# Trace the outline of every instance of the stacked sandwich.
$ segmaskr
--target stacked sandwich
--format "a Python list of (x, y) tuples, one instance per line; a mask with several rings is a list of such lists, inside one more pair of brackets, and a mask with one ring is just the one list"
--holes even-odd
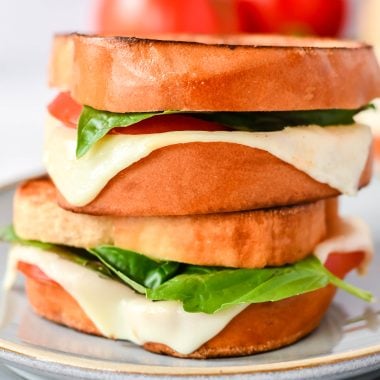
[(354, 122), (355, 114), (371, 106), (370, 101), (380, 94), (379, 69), (371, 48), (355, 42), (257, 36), (242, 36), (193, 42), (75, 35), (56, 36), (51, 63), (50, 81), (59, 92), (48, 108), (44, 159), (49, 177), (30, 180), (20, 186), (15, 197), (13, 226), (2, 232), (3, 239), (12, 242), (9, 271), (19, 269), (26, 277), (26, 290), (32, 307), (41, 316), (84, 332), (135, 342), (154, 352), (193, 358), (244, 355), (285, 346), (310, 333), (319, 323), (338, 287), (369, 301), (370, 294), (344, 282), (341, 278), (353, 268), (365, 270), (371, 251), (371, 243), (366, 225), (358, 219), (339, 218), (337, 198), (342, 193), (352, 195), (370, 182), (372, 137), (369, 128)]

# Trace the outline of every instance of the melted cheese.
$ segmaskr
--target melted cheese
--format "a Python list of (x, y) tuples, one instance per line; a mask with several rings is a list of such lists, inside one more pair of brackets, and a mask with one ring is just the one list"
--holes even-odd
[(372, 258), (374, 250), (370, 231), (368, 226), (364, 221), (359, 218), (347, 218), (339, 220), (341, 221), (332, 227), (332, 231), (330, 231), (329, 236), (322, 242), (318, 244), (313, 253), (318, 257), (321, 262), (325, 263), (329, 254), (334, 252), (343, 253), (358, 251), (361, 251), (365, 253), (365, 258), (359, 268), (359, 273), (365, 273)]
[(153, 151), (169, 145), (196, 142), (223, 142), (234, 143), (264, 150), (304, 172), (319, 182), (326, 183), (345, 194), (354, 195), (357, 190), (359, 179), (367, 159), (372, 137), (369, 127), (361, 125), (321, 127), (317, 126), (290, 128), (274, 132), (262, 132), (220, 131), (216, 132), (198, 131), (181, 131), (142, 135), (108, 135), (103, 138), (83, 157), (77, 160), (75, 155), (76, 147), (76, 130), (64, 127), (56, 120), (49, 117), (46, 128), (46, 141), (44, 151), (44, 162), (49, 174), (64, 197), (74, 206), (83, 206), (94, 200), (110, 179), (127, 167), (147, 156)]
[(371, 127), (373, 134), (380, 137), (380, 98), (378, 98), (374, 100), (373, 99), (372, 104), (376, 107), (374, 108), (370, 108), (366, 110), (362, 111), (356, 115), (355, 116), (354, 118), (357, 123), (360, 123), (368, 126)]
[[(16, 245), (11, 248), (4, 284), (5, 289), (10, 289), (15, 279), (17, 262), (21, 261), (36, 265), (49, 277), (62, 286), (78, 303), (89, 318), (103, 335), (108, 337), (129, 340), (137, 344), (141, 345), (147, 342), (156, 342), (164, 344), (183, 354), (191, 353), (220, 332), (232, 318), (242, 311), (246, 306), (235, 306), (212, 315), (201, 313), (186, 313), (179, 302), (165, 301), (155, 302), (148, 300), (142, 295), (137, 294), (128, 287), (110, 279), (104, 278), (98, 273), (61, 258), (53, 252), (42, 251), (36, 248)], [(315, 250), (316, 255), (324, 262), (330, 252), (351, 252), (363, 249), (367, 255), (366, 266), (372, 254), (371, 240), (368, 229), (360, 219), (346, 219), (334, 231), (327, 240), (319, 244)]]
[(183, 354), (191, 353), (222, 330), (234, 316), (241, 312), (245, 306), (236, 306), (224, 311), (211, 315), (203, 313), (188, 313), (183, 310), (181, 303), (173, 301), (154, 302), (146, 299), (143, 295), (138, 294), (128, 287), (111, 279), (106, 278), (93, 271), (61, 258), (52, 252), (48, 253), (37, 248), (24, 246), (15, 246), (11, 248), (8, 275), (5, 280), (7, 289), (12, 283), (17, 261), (22, 261), (36, 265), (49, 277), (62, 286), (78, 303), (86, 314), (104, 336), (117, 339), (125, 339), (140, 345), (150, 341), (164, 344)]

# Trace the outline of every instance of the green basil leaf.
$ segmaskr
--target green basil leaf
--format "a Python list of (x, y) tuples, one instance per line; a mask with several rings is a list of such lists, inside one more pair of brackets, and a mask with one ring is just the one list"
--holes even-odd
[(363, 290), (347, 282), (342, 280), (329, 271), (324, 265), (323, 266), (317, 258), (314, 262), (309, 264), (314, 266), (315, 270), (321, 270), (325, 272), (329, 279), (329, 283), (351, 294), (368, 302), (373, 302), (374, 298), (370, 292)]
[(77, 158), (81, 158), (90, 150), (92, 146), (108, 133), (112, 129), (116, 127), (128, 127), (137, 123), (155, 116), (159, 116), (167, 114), (188, 114), (193, 117), (208, 121), (216, 122), (234, 130), (247, 131), (277, 131), (289, 126), (309, 125), (314, 124), (322, 126), (335, 125), (345, 125), (354, 123), (353, 116), (357, 113), (373, 106), (371, 104), (360, 108), (344, 110), (340, 109), (299, 111), (255, 112), (201, 112), (179, 111), (167, 111), (135, 113), (114, 113), (106, 111), (100, 111), (88, 106), (84, 106), (79, 120), (78, 129), (76, 154)]
[(294, 264), (276, 268), (250, 269), (223, 269), (200, 272), (194, 271), (194, 266), (189, 266), (189, 269), (154, 289), (147, 289), (147, 297), (152, 300), (176, 300), (182, 302), (185, 312), (202, 312), (210, 314), (234, 305), (278, 301), (286, 298), (316, 290), (326, 286), (332, 281), (336, 285), (363, 299), (368, 300), (368, 293), (347, 284), (343, 286), (319, 261), (316, 257), (311, 256)]
[(259, 269), (236, 269), (217, 267), (209, 267), (181, 264), (175, 262), (154, 260), (135, 252), (111, 246), (101, 246), (88, 250), (81, 249), (21, 239), (15, 232), (12, 225), (0, 231), (0, 240), (18, 244), (29, 245), (58, 254), (64, 258), (118, 280), (124, 283), (141, 294), (146, 294), (149, 299), (157, 301), (174, 300), (182, 302), (185, 312), (196, 312), (213, 313), (234, 305), (277, 301), (322, 288), (330, 283), (366, 301), (372, 301), (371, 294), (341, 280), (328, 271), (315, 256), (311, 256), (294, 264), (284, 266)]
[(116, 127), (127, 127), (154, 116), (171, 113), (170, 111), (157, 112), (131, 113), (125, 113), (123, 114), (97, 110), (88, 106), (84, 106), (79, 119), (77, 141), (76, 156), (79, 158), (86, 154), (91, 147), (111, 130)]
[(49, 243), (42, 242), (34, 240), (26, 240), (19, 237), (16, 233), (12, 224), (8, 226), (0, 229), (0, 241), (6, 242), (8, 243), (26, 245), (35, 247), (44, 250), (55, 249), (57, 246), (53, 244)]
[(162, 261), (156, 261), (145, 256), (129, 250), (122, 249), (112, 246), (101, 246), (88, 250), (94, 255), (123, 281), (134, 289), (140, 293), (145, 293), (146, 288), (156, 288), (176, 274), (180, 266), (180, 264), (176, 262)]
[(113, 272), (107, 268), (104, 264), (97, 260), (90, 254), (86, 250), (77, 248), (69, 247), (64, 246), (62, 250), (62, 246), (57, 246), (57, 249), (53, 251), (59, 255), (59, 256), (75, 263), (79, 265), (100, 273), (105, 276), (113, 279), (117, 279)]
[(330, 283), (339, 288), (351, 294), (368, 302), (372, 302), (375, 300), (374, 299), (373, 295), (369, 292), (359, 288), (347, 282), (342, 280), (334, 275), (330, 272), (324, 267), (322, 269), (326, 270)]
[(216, 122), (236, 130), (247, 131), (276, 131), (284, 129), (286, 127), (312, 125), (326, 126), (333, 125), (348, 125), (354, 123), (354, 115), (366, 108), (364, 107), (359, 109), (349, 110), (336, 109), (326, 110), (293, 111), (255, 112), (224, 112), (206, 113), (192, 114), (192, 116), (203, 120)]
[(75, 248), (32, 240), (21, 239), (16, 233), (13, 226), (11, 225), (4, 228), (0, 229), (0, 241), (34, 247), (43, 250), (52, 252), (67, 260), (71, 261), (79, 265), (98, 272), (107, 277), (114, 277), (111, 271), (109, 271), (106, 267), (96, 260), (84, 249)]

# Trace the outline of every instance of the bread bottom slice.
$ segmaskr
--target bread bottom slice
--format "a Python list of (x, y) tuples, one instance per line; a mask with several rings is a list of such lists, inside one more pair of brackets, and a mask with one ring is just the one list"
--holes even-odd
[[(241, 356), (271, 350), (288, 345), (300, 339), (308, 334), (318, 326), (335, 293), (335, 288), (330, 285), (324, 288), (308, 293), (275, 302), (268, 302), (250, 305), (234, 318), (230, 322), (222, 331), (189, 355), (183, 355), (167, 346), (156, 342), (149, 342), (144, 344), (144, 348), (152, 352), (179, 357), (203, 359), (207, 358)], [(50, 320), (89, 334), (102, 335), (93, 323), (87, 316), (74, 298), (70, 295), (57, 283), (39, 280), (26, 276), (26, 290), (30, 303), (37, 314)]]

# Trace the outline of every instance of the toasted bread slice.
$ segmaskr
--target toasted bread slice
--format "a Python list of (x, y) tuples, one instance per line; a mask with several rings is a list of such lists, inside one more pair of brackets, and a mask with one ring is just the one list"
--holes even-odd
[[(216, 37), (208, 36), (187, 37), (197, 42), (190, 42), (118, 37), (105, 37), (82, 35), (60, 36), (55, 39), (50, 69), (50, 85), (69, 90), (78, 102), (98, 109), (116, 112), (126, 112), (172, 110), (215, 111), (268, 111), (324, 109), (352, 109), (360, 107), (380, 95), (380, 72), (374, 53), (369, 46), (356, 42), (294, 37), (251, 35)], [(182, 40), (184, 36), (173, 37)]]
[[(151, 342), (144, 344), (144, 348), (150, 351), (173, 356), (202, 359), (216, 357), (241, 356), (274, 349), (291, 344), (308, 334), (318, 326), (335, 293), (335, 288), (331, 286), (280, 301), (255, 304), (249, 306), (239, 314), (218, 334), (189, 355), (184, 355), (161, 343)], [(53, 282), (42, 281), (26, 276), (26, 289), (29, 300), (35, 312), (41, 316), (53, 321), (90, 334), (101, 335), (97, 328), (84, 312), (76, 300), (59, 285)]]
[[(265, 151), (237, 144), (225, 143), (191, 143), (173, 145), (157, 150), (119, 173), (111, 179), (95, 200), (82, 207), (72, 206), (60, 193), (58, 199), (61, 207), (76, 212), (97, 215), (130, 216), (155, 216), (201, 214), (240, 211), (301, 204), (339, 195), (339, 191), (310, 177), (305, 173)], [(365, 186), (371, 180), (373, 156), (371, 150), (357, 188)]]
[(56, 202), (56, 189), (48, 179), (38, 179), (29, 181), (20, 186), (16, 194), (14, 205), (14, 224), (17, 233), (25, 239), (37, 240), (77, 247), (93, 247), (104, 244), (111, 244), (128, 249), (156, 258), (194, 264), (233, 267), (262, 267), (270, 265), (278, 266), (297, 261), (307, 256), (326, 235), (327, 225), (326, 214), (331, 219), (337, 218), (337, 210), (333, 207), (325, 205), (331, 202), (322, 201), (296, 206), (244, 212), (204, 215), (168, 217), (100, 217), (73, 213), (60, 208)]

